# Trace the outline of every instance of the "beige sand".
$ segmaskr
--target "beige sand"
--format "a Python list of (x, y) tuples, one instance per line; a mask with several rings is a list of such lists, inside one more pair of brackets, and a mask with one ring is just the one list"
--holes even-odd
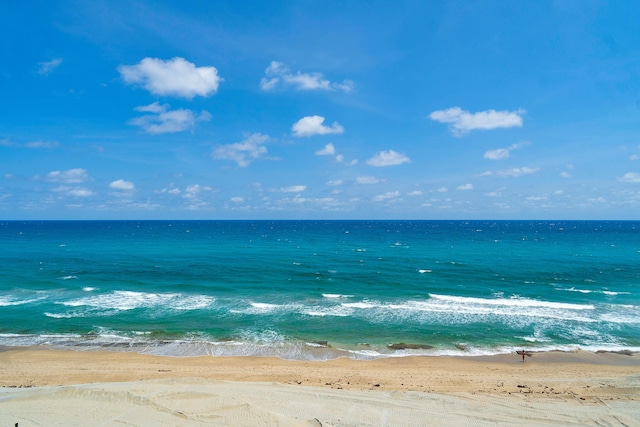
[(289, 426), (302, 425), (344, 426), (497, 425), (640, 425), (640, 357), (614, 354), (572, 353), (537, 353), (523, 364), (516, 354), (484, 358), (413, 357), (362, 361), (342, 359), (323, 362), (284, 361), (279, 359), (242, 357), (223, 358), (205, 357), (173, 358), (118, 352), (84, 352), (35, 349), (13, 349), (0, 352), (0, 419), (1, 426), (103, 425), (108, 426), (128, 425), (151, 426), (170, 425)]

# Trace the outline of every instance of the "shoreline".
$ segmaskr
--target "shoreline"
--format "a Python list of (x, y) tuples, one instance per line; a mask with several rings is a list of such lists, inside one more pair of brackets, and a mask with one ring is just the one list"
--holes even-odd
[(523, 363), (518, 354), (468, 357), (427, 356), (358, 360), (342, 358), (324, 361), (296, 361), (267, 357), (236, 356), (232, 357), (195, 356), (189, 357), (158, 356), (128, 352), (54, 350), (43, 348), (8, 348), (0, 349), (0, 424), (7, 425), (133, 425), (143, 426), (162, 425), (189, 426), (198, 425), (361, 426), (393, 424), (407, 426), (440, 425), (515, 425), (524, 422), (536, 425), (640, 425), (637, 407), (640, 400), (640, 354), (591, 353), (583, 351), (535, 353)]

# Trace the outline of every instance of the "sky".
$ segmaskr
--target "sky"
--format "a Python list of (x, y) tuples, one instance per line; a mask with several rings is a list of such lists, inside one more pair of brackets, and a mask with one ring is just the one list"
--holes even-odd
[(0, 219), (533, 219), (640, 219), (640, 1), (491, 1), (75, 1), (2, 2), (0, 10)]

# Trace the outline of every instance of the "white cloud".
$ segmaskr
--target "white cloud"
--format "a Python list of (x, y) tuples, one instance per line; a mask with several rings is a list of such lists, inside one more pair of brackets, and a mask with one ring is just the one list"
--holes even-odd
[(50, 172), (45, 176), (45, 180), (52, 182), (71, 183), (80, 183), (85, 181), (90, 177), (85, 169), (75, 168), (64, 171), (54, 171)]
[(500, 149), (490, 150), (486, 152), (485, 151), (484, 157), (485, 159), (496, 160), (507, 158), (509, 157), (509, 150), (502, 148)]
[(212, 118), (209, 112), (203, 110), (197, 117), (192, 110), (184, 109), (169, 110), (170, 105), (166, 104), (160, 105), (157, 101), (149, 105), (136, 107), (134, 111), (152, 113), (130, 120), (129, 124), (139, 126), (149, 133), (153, 134), (174, 133), (184, 131), (193, 128), (196, 122), (203, 121), (208, 121)]
[(467, 190), (471, 190), (475, 187), (472, 186), (474, 185), (469, 183), (467, 184), (461, 185), (456, 188), (456, 190), (467, 191)]
[(571, 176), (570, 172), (564, 171), (560, 173), (560, 177), (565, 178), (570, 178)]
[(266, 135), (263, 135), (259, 133), (254, 133), (246, 138), (246, 139), (240, 142), (218, 146), (218, 147), (214, 149), (212, 155), (214, 159), (222, 159), (234, 161), (241, 167), (247, 167), (252, 161), (261, 157), (267, 153), (267, 149), (263, 144), (270, 138)]
[(279, 189), (280, 192), (287, 193), (299, 193), (305, 191), (307, 187), (304, 185), (293, 185), (295, 186), (284, 187)]
[(500, 128), (521, 127), (523, 123), (522, 115), (526, 112), (521, 109), (514, 111), (496, 111), (492, 109), (475, 113), (471, 113), (458, 107), (453, 107), (445, 110), (439, 110), (432, 112), (429, 116), (432, 120), (444, 123), (449, 123), (451, 131), (453, 135), (459, 137), (473, 130), (480, 129), (486, 130)]
[(181, 196), (186, 199), (193, 199), (197, 198), (200, 193), (206, 191), (208, 192), (213, 190), (211, 187), (207, 186), (202, 186), (198, 184), (194, 184), (192, 185), (188, 185), (184, 190), (184, 194)]
[(324, 146), (324, 148), (315, 152), (316, 155), (321, 156), (327, 155), (331, 156), (335, 155), (335, 148), (333, 144), (329, 143)]
[(536, 173), (540, 170), (539, 168), (524, 167), (520, 168), (515, 168), (507, 169), (496, 171), (487, 171), (480, 174), (477, 176), (493, 176), (493, 175), (501, 177), (517, 177)]
[(423, 194), (422, 191), (418, 190), (415, 190), (408, 193), (406, 194), (409, 196), (419, 196)]
[(135, 185), (131, 182), (120, 179), (115, 181), (114, 181), (109, 184), (109, 188), (120, 191), (131, 191), (135, 190)]
[(510, 177), (517, 177), (525, 175), (533, 174), (538, 172), (540, 168), (523, 167), (521, 168), (514, 168), (503, 170), (496, 172), (497, 176)]
[(24, 147), (29, 148), (43, 148), (48, 149), (60, 147), (58, 142), (38, 141), (31, 141), (33, 142), (28, 142), (24, 144)]
[(341, 134), (344, 132), (344, 128), (335, 121), (331, 126), (324, 126), (323, 124), (325, 117), (315, 115), (313, 116), (306, 116), (297, 121), (292, 127), (293, 135), (297, 137), (303, 137), (316, 135), (333, 134)]
[(173, 96), (191, 99), (195, 96), (207, 96), (216, 92), (220, 83), (223, 79), (218, 75), (218, 70), (214, 67), (197, 67), (183, 58), (177, 57), (166, 61), (156, 58), (146, 57), (136, 65), (129, 66), (123, 65), (117, 68), (125, 82), (129, 84), (139, 84), (154, 95), (165, 96)]
[(261, 80), (260, 86), (263, 91), (267, 91), (275, 89), (279, 85), (284, 85), (291, 86), (298, 90), (339, 90), (347, 92), (353, 90), (353, 82), (349, 80), (345, 80), (341, 83), (333, 83), (326, 79), (322, 74), (317, 72), (311, 73), (304, 73), (298, 72), (293, 74), (285, 64), (276, 61), (272, 61), (265, 71), (265, 76)]
[(76, 197), (88, 197), (94, 194), (91, 190), (86, 188), (76, 187), (61, 186), (51, 190), (52, 192), (63, 193), (69, 196)]
[(356, 183), (361, 184), (375, 184), (380, 182), (381, 181), (377, 178), (373, 176), (362, 176), (356, 178)]
[(635, 183), (640, 183), (640, 173), (634, 172), (629, 172), (624, 175), (621, 177), (617, 179), (622, 182)]
[(40, 62), (39, 64), (38, 73), (42, 75), (46, 76), (49, 74), (59, 66), (62, 64), (63, 60), (62, 58), (55, 58), (55, 59), (45, 62)]
[(448, 191), (448, 188), (446, 187), (441, 187), (436, 190), (439, 192), (444, 193)]
[(510, 156), (511, 151), (522, 147), (529, 144), (526, 142), (519, 143), (513, 144), (507, 148), (503, 148), (492, 150), (485, 152), (484, 157), (485, 159), (494, 160), (498, 160), (506, 158)]
[(636, 154), (634, 154), (630, 156), (630, 160), (634, 161), (639, 160), (640, 160), (640, 155)]
[(371, 166), (380, 167), (398, 165), (405, 163), (410, 163), (410, 159), (404, 155), (398, 153), (392, 150), (378, 152), (374, 157), (367, 160), (366, 163)]
[(383, 194), (375, 196), (373, 200), (377, 202), (395, 198), (400, 197), (400, 195), (401, 195), (399, 191), (394, 191), (392, 192), (387, 192)]
[(235, 203), (242, 203), (246, 200), (242, 197), (236, 196), (237, 197), (232, 197), (230, 200)]
[(343, 184), (343, 181), (339, 179), (340, 180), (331, 180), (326, 183), (326, 185), (333, 186), (339, 186)]

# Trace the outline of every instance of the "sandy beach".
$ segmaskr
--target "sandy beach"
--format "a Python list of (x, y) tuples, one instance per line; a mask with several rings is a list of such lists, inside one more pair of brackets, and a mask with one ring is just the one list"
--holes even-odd
[(151, 426), (159, 425), (308, 426), (357, 426), (476, 425), (640, 425), (640, 356), (613, 353), (563, 352), (536, 353), (524, 363), (516, 354), (468, 358), (422, 357), (391, 358), (368, 361), (341, 359), (322, 362), (288, 361), (275, 358), (236, 357), (164, 357), (124, 352), (52, 350), (41, 348), (8, 348), (0, 352), (0, 425), (40, 426), (65, 425), (128, 425)]

